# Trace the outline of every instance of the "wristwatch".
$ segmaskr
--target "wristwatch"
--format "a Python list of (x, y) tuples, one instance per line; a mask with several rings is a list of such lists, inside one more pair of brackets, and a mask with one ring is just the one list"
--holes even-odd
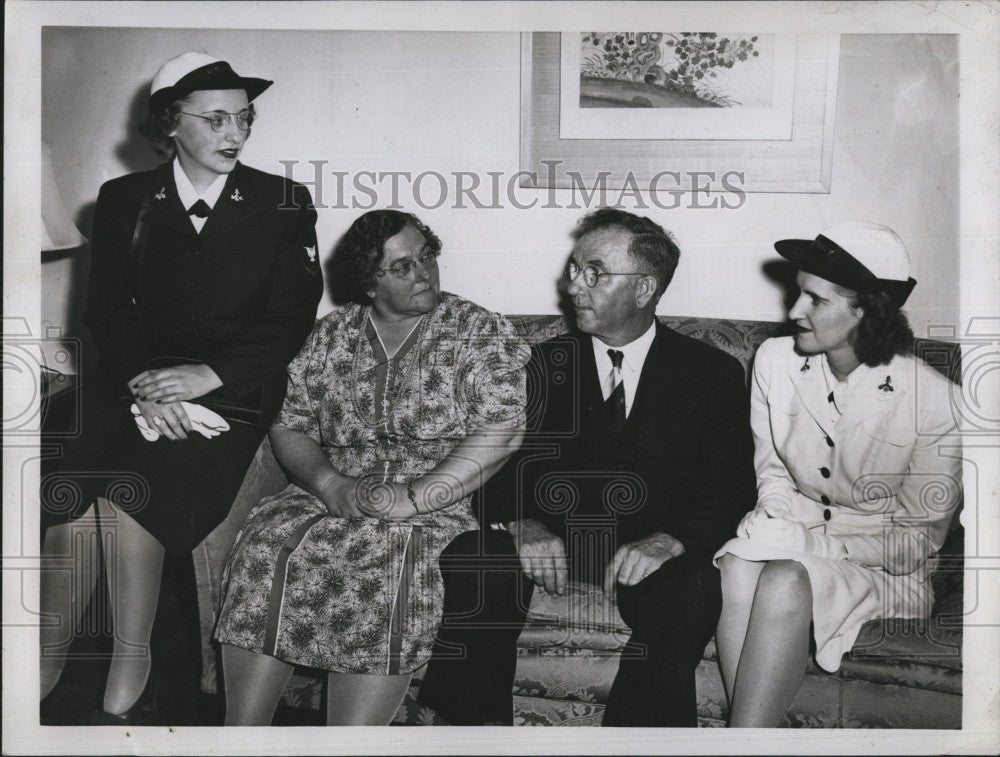
[(406, 485), (406, 489), (408, 498), (417, 515), (421, 514), (421, 513), (417, 505), (416, 496), (412, 484), (408, 482)]

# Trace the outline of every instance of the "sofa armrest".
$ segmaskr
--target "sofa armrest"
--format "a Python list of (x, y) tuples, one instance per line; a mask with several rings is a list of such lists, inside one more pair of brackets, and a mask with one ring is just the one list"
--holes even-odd
[[(221, 573), (237, 535), (249, 512), (262, 498), (278, 493), (288, 485), (287, 478), (275, 459), (271, 450), (269, 440), (265, 438), (258, 449), (247, 471), (240, 489), (226, 518), (205, 539), (202, 543), (206, 548), (212, 575), (221, 577)], [(218, 589), (218, 583), (213, 581), (213, 588)]]
[(221, 586), (222, 574), (230, 551), (238, 533), (252, 508), (264, 497), (277, 493), (287, 486), (288, 480), (272, 454), (269, 440), (265, 438), (258, 449), (247, 471), (240, 489), (225, 520), (210, 533), (194, 550), (192, 555), (196, 580), (202, 645), (202, 689), (215, 692), (215, 661), (211, 641), (211, 637), (221, 600)]

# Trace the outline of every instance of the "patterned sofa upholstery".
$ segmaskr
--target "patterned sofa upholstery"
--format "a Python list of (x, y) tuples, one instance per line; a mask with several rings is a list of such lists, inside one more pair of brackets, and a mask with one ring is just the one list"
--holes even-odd
[[(932, 618), (923, 621), (901, 620), (868, 623), (838, 672), (830, 675), (811, 664), (803, 684), (782, 722), (782, 726), (799, 727), (961, 728), (962, 681), (962, 535), (956, 515), (952, 533), (942, 553), (941, 566), (933, 578), (936, 602)], [(516, 725), (600, 725), (606, 699), (629, 631), (614, 607), (607, 604), (598, 588), (584, 584), (573, 584), (563, 597), (534, 592), (526, 627), (519, 640), (514, 692)], [(249, 509), (262, 497), (281, 490), (287, 483), (265, 440), (253, 461), (228, 518), (195, 551), (203, 640), (203, 690), (214, 693), (219, 687), (218, 651), (210, 640), (218, 606), (222, 567), (236, 534)], [(757, 347), (767, 338), (785, 333), (785, 324), (725, 319), (660, 317), (668, 327), (715, 345), (737, 357), (748, 370)], [(713, 640), (707, 647), (697, 673), (698, 712), (701, 726), (723, 726), (728, 713)], [(304, 669), (294, 675), (283, 697), (287, 706), (319, 710), (322, 700), (322, 677)], [(960, 379), (960, 356), (954, 345), (921, 340), (916, 347), (921, 357), (957, 383)], [(556, 336), (566, 331), (565, 321), (557, 316), (511, 318), (530, 344)], [(412, 725), (444, 725), (435, 712), (414, 703), (422, 671), (418, 671), (394, 722)]]

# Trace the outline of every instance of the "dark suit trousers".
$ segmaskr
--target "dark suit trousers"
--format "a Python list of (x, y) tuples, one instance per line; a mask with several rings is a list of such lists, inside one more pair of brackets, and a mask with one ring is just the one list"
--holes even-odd
[(485, 530), (462, 533), (440, 555), (440, 565), (445, 588), (443, 619), (418, 697), (418, 702), (430, 706), (451, 725), (479, 725), (489, 723), (513, 725), (512, 689), (516, 662), (516, 643), (524, 625), (534, 585), (520, 570), (520, 562), (510, 536), (505, 533)]
[[(487, 531), (462, 533), (440, 555), (445, 588), (444, 617), (417, 701), (433, 708), (448, 722), (459, 726), (489, 723), (513, 724), (512, 690), (516, 660), (516, 643), (524, 624), (534, 584), (523, 576), (513, 543), (508, 534)], [(705, 560), (697, 561), (685, 555), (669, 562), (634, 587), (618, 586), (618, 608), (633, 632), (623, 652), (618, 674), (609, 694), (603, 725), (697, 727), (695, 671), (718, 620), (722, 600), (718, 571)], [(573, 665), (571, 657), (562, 664)]]
[(617, 585), (617, 604), (622, 617), (633, 632), (622, 653), (618, 673), (610, 691), (602, 726), (664, 727), (697, 727), (695, 672), (705, 648), (715, 631), (721, 609), (721, 588), (719, 571), (706, 560), (696, 560), (687, 554), (669, 561), (634, 587)]

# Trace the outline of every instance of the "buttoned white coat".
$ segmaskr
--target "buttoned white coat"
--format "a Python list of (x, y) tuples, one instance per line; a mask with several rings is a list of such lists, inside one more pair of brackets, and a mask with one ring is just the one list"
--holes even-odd
[(806, 525), (815, 540), (810, 555), (746, 538), (731, 539), (715, 557), (728, 553), (750, 560), (796, 559), (810, 575), (818, 663), (827, 670), (839, 669), (841, 655), (852, 647), (863, 622), (883, 617), (926, 617), (934, 601), (929, 578), (961, 497), (961, 453), (952, 402), (960, 389), (913, 356), (897, 356), (887, 365), (866, 370), (836, 424), (832, 420), (820, 356), (804, 357), (794, 352), (794, 339), (789, 337), (765, 341), (755, 359), (751, 392), (751, 422), (754, 436), (759, 508)]

